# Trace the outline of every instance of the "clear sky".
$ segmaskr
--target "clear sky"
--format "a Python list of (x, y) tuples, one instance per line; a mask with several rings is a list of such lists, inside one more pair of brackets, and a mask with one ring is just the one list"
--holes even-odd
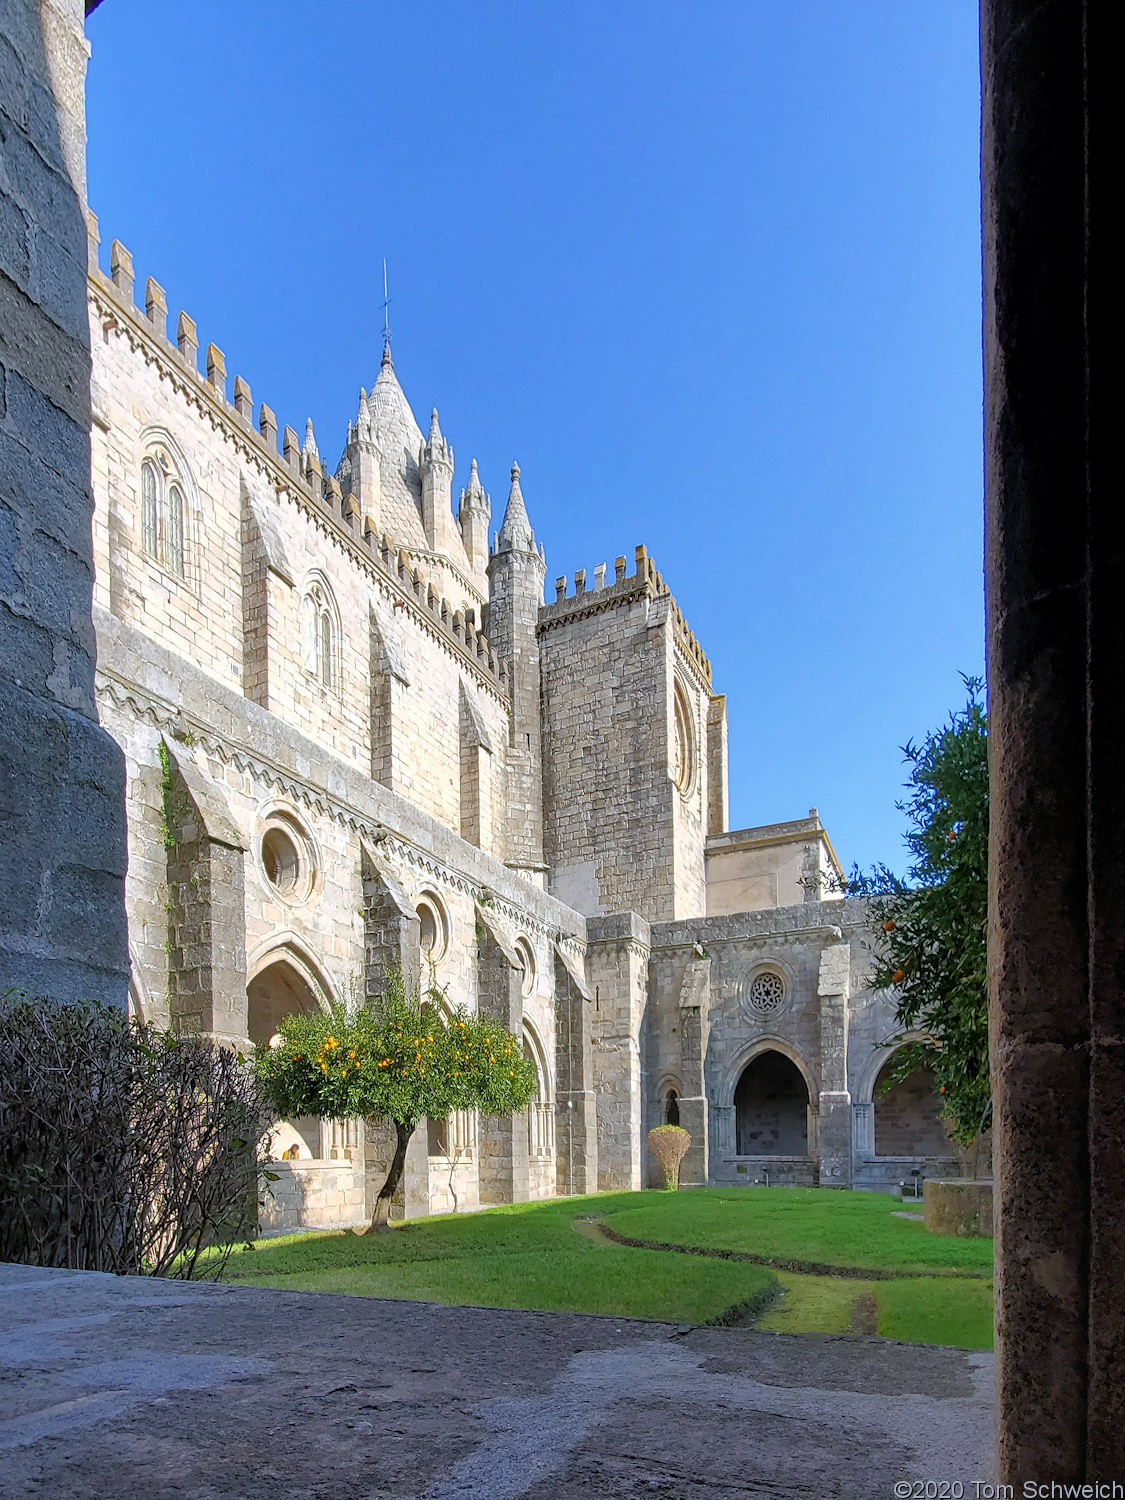
[(421, 425), (435, 404), (457, 457), (456, 496), (476, 456), (499, 525), (513, 458), (552, 579), (647, 545), (713, 663), (715, 689), (728, 694), (732, 828), (802, 816), (816, 804), (845, 864), (882, 859), (901, 869), (901, 744), (940, 723), (982, 661), (980, 286), (976, 0), (576, 0), (565, 6), (514, 0), (191, 0), (109, 0), (89, 20), (89, 191), (104, 243), (118, 236), (134, 253), (139, 288), (150, 274), (166, 287), (171, 314), (183, 306), (284, 425), (314, 419), (320, 451), (334, 468), (361, 386), (374, 383), (381, 347), (382, 258), (389, 262), (396, 369)]

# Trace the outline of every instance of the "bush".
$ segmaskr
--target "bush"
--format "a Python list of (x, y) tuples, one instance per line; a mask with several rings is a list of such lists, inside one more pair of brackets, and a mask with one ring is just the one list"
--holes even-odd
[(0, 1260), (78, 1269), (191, 1278), (198, 1272), (203, 1249), (222, 1242), (229, 1248), (207, 1259), (207, 1276), (219, 1276), (231, 1244), (257, 1229), (257, 1145), (271, 1118), (253, 1071), (240, 1056), (199, 1037), (170, 1035), (128, 1018), (118, 1009), (98, 1004), (65, 1005), (9, 995), (0, 999)]
[(656, 1157), (662, 1169), (665, 1190), (678, 1190), (680, 1165), (691, 1145), (692, 1137), (688, 1131), (676, 1125), (663, 1125), (650, 1130), (648, 1134), (649, 1148)]

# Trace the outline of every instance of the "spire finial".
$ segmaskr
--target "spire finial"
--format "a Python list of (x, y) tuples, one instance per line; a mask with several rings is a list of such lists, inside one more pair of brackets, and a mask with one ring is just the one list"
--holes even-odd
[(389, 304), (387, 262), (384, 257), (383, 264), (384, 298), (383, 305), (384, 318), (383, 325), (383, 363), (390, 363), (390, 350), (392, 335), (389, 323)]
[(518, 483), (520, 476), (520, 469), (517, 462), (513, 461), (511, 472), (511, 477), (513, 484)]
[(315, 439), (313, 422), (310, 416), (306, 423), (306, 429), (304, 445), (304, 452), (319, 456)]

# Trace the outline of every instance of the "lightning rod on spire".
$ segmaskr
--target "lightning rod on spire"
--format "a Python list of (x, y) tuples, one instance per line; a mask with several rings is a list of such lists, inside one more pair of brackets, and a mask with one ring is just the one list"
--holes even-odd
[(389, 304), (388, 285), (387, 262), (384, 257), (383, 264), (384, 296), (383, 309), (384, 314), (383, 335), (383, 344), (384, 352), (389, 351), (392, 337), (391, 329), (389, 323)]

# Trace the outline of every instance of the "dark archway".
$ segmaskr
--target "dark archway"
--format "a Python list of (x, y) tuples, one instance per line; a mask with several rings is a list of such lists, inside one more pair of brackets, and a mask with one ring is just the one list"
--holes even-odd
[(739, 1155), (805, 1156), (808, 1152), (808, 1092), (803, 1076), (795, 1064), (781, 1053), (772, 1050), (764, 1052), (752, 1060), (743, 1071), (735, 1091), (736, 1149)]
[(947, 1157), (954, 1151), (941, 1118), (941, 1104), (934, 1075), (928, 1067), (917, 1067), (904, 1079), (893, 1084), (887, 1092), (882, 1092), (895, 1066), (893, 1055), (883, 1065), (874, 1088), (875, 1155), (880, 1156), (913, 1157)]
[(253, 1043), (266, 1042), (276, 1033), (286, 1016), (296, 1013), (314, 1012), (319, 1008), (317, 998), (309, 983), (294, 966), (280, 958), (261, 971), (247, 986), (248, 1012), (248, 1038)]
[[(283, 959), (278, 959), (260, 972), (247, 986), (248, 1011), (247, 1024), (249, 1040), (255, 1044), (268, 1042), (286, 1017), (292, 1014), (313, 1012), (319, 1009), (319, 1002), (310, 984), (293, 965)], [(319, 1158), (322, 1153), (320, 1120), (309, 1115), (286, 1122), (275, 1122), (271, 1149), (278, 1155), (298, 1158)]]
[(665, 1101), (664, 1123), (668, 1125), (680, 1126), (679, 1098), (675, 1088), (670, 1088), (666, 1094)]

